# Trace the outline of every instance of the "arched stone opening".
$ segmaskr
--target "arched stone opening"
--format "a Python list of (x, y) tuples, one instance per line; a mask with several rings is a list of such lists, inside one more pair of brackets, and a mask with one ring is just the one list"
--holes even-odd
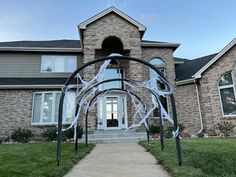
[(124, 48), (123, 43), (121, 39), (115, 36), (109, 36), (105, 38), (102, 43), (101, 48), (102, 49), (96, 49), (96, 58), (99, 58), (108, 56), (113, 53), (117, 53), (125, 56), (129, 56), (130, 51), (128, 50), (124, 50)]

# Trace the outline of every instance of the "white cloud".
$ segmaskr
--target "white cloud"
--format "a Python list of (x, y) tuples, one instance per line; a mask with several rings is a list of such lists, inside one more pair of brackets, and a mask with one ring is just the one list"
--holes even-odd
[(156, 23), (158, 20), (156, 15), (152, 14), (146, 15), (147, 14), (142, 14), (140, 18), (140, 21), (143, 23)]

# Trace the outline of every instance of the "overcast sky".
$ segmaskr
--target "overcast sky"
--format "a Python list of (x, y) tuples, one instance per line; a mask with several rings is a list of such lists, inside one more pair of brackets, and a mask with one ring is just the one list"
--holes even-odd
[(33, 40), (73, 39), (79, 39), (77, 25), (83, 21), (111, 6), (114, 6), (133, 18), (146, 26), (147, 30), (143, 39), (181, 43), (181, 46), (175, 51), (174, 55), (178, 57), (190, 58), (191, 59), (218, 52), (234, 38), (236, 37), (236, 0), (145, 0), (56, 0), (0, 0), (0, 41)]

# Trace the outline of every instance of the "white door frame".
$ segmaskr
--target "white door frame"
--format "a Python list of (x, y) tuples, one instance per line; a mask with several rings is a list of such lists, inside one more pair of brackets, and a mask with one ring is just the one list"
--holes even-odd
[[(109, 94), (111, 95), (101, 96), (103, 97), (98, 97), (97, 111), (97, 115), (98, 119), (97, 129), (111, 130), (112, 129), (127, 129), (128, 122), (127, 117), (127, 100), (125, 95), (119, 95)], [(118, 103), (118, 123), (118, 127), (107, 127), (106, 110), (106, 99), (109, 97), (117, 97)], [(122, 118), (124, 115), (125, 122), (126, 123), (122, 124)], [(124, 101), (123, 103), (121, 102)]]

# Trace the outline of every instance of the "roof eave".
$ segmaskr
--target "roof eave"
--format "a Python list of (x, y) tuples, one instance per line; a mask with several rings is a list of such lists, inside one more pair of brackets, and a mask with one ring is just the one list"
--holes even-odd
[(177, 86), (182, 85), (193, 83), (194, 83), (195, 78), (194, 80), (194, 78), (189, 78), (191, 79), (187, 79), (178, 81), (175, 82)]
[(52, 88), (60, 88), (64, 85), (60, 84), (59, 85), (55, 84), (57, 85), (0, 85), (0, 89), (37, 89)]
[(158, 43), (146, 42), (142, 42), (141, 45), (143, 47), (157, 47), (170, 48), (174, 48), (175, 51), (180, 45), (180, 43)]
[(79, 52), (79, 53), (83, 52), (82, 48), (56, 48), (40, 47), (0, 47), (0, 51), (14, 51), (29, 52), (36, 52), (34, 51), (39, 52)]

